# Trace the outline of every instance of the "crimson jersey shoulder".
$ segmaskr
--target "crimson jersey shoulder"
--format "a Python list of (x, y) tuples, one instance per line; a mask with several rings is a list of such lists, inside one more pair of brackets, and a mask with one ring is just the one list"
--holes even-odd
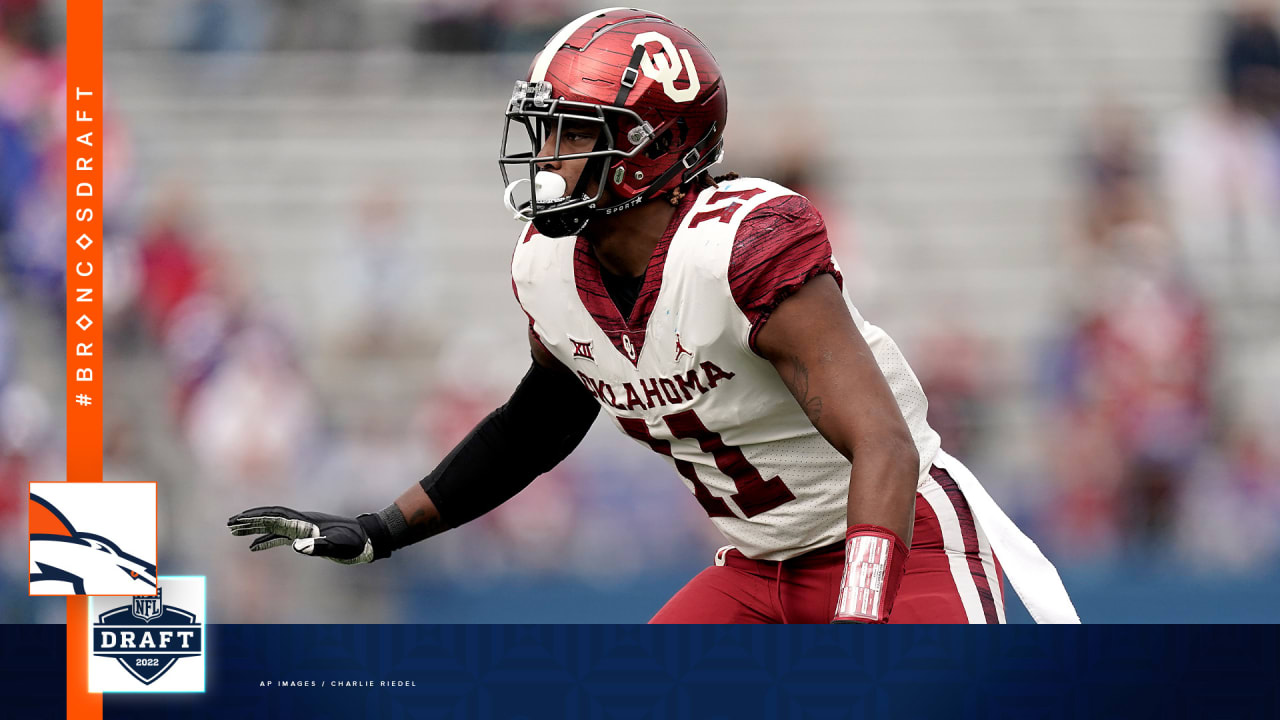
[(743, 219), (736, 233), (729, 263), (728, 279), (735, 302), (751, 323), (750, 344), (754, 350), (756, 335), (772, 311), (784, 300), (813, 278), (822, 274), (831, 274), (842, 287), (842, 278), (834, 263), (825, 224), (820, 213), (806, 197), (793, 194), (771, 199), (752, 209)]

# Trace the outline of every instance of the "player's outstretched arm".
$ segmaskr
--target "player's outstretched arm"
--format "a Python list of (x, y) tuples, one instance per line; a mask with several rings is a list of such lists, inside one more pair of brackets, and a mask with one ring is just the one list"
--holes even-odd
[[(833, 276), (821, 273), (779, 304), (756, 336), (756, 348), (771, 361), (818, 431), (852, 463), (848, 504), (846, 550), (847, 569), (835, 620), (840, 621), (882, 621), (887, 619), (905, 565), (913, 524), (919, 458), (910, 431), (872, 352), (856, 326)], [(856, 578), (884, 578), (879, 584), (858, 585)]]
[(233, 536), (257, 535), (249, 547), (253, 552), (289, 544), (301, 554), (323, 557), (345, 564), (361, 564), (389, 556), (393, 551), (479, 517), (508, 500), (569, 455), (587, 433), (600, 407), (584, 386), (531, 335), (534, 361), (508, 402), (485, 418), (429, 475), (406, 490), (396, 501), (381, 511), (348, 518), (275, 506), (254, 508), (231, 517), (227, 522)]

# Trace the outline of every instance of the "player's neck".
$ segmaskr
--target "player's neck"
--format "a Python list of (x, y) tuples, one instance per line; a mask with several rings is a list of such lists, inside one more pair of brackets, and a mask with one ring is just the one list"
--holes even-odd
[(593, 219), (582, 234), (591, 245), (597, 259), (603, 268), (612, 274), (624, 277), (637, 277), (644, 274), (654, 249), (666, 230), (676, 209), (664, 199), (656, 199), (609, 217)]

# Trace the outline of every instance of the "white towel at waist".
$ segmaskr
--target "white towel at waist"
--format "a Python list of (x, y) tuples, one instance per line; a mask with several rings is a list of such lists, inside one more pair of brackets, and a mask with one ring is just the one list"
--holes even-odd
[(1021, 531), (1000, 508), (974, 476), (960, 461), (940, 449), (933, 464), (949, 473), (966, 498), (975, 517), (983, 529), (1008, 579), (1032, 617), (1038, 623), (1080, 624), (1080, 620), (1057, 571), (1032, 540)]

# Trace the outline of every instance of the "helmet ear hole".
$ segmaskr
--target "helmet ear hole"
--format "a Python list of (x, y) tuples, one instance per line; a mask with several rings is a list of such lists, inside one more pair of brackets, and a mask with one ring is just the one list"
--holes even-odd
[(655, 160), (666, 154), (670, 149), (673, 139), (673, 132), (668, 130), (657, 137), (652, 142), (645, 150), (645, 155), (651, 160)]

